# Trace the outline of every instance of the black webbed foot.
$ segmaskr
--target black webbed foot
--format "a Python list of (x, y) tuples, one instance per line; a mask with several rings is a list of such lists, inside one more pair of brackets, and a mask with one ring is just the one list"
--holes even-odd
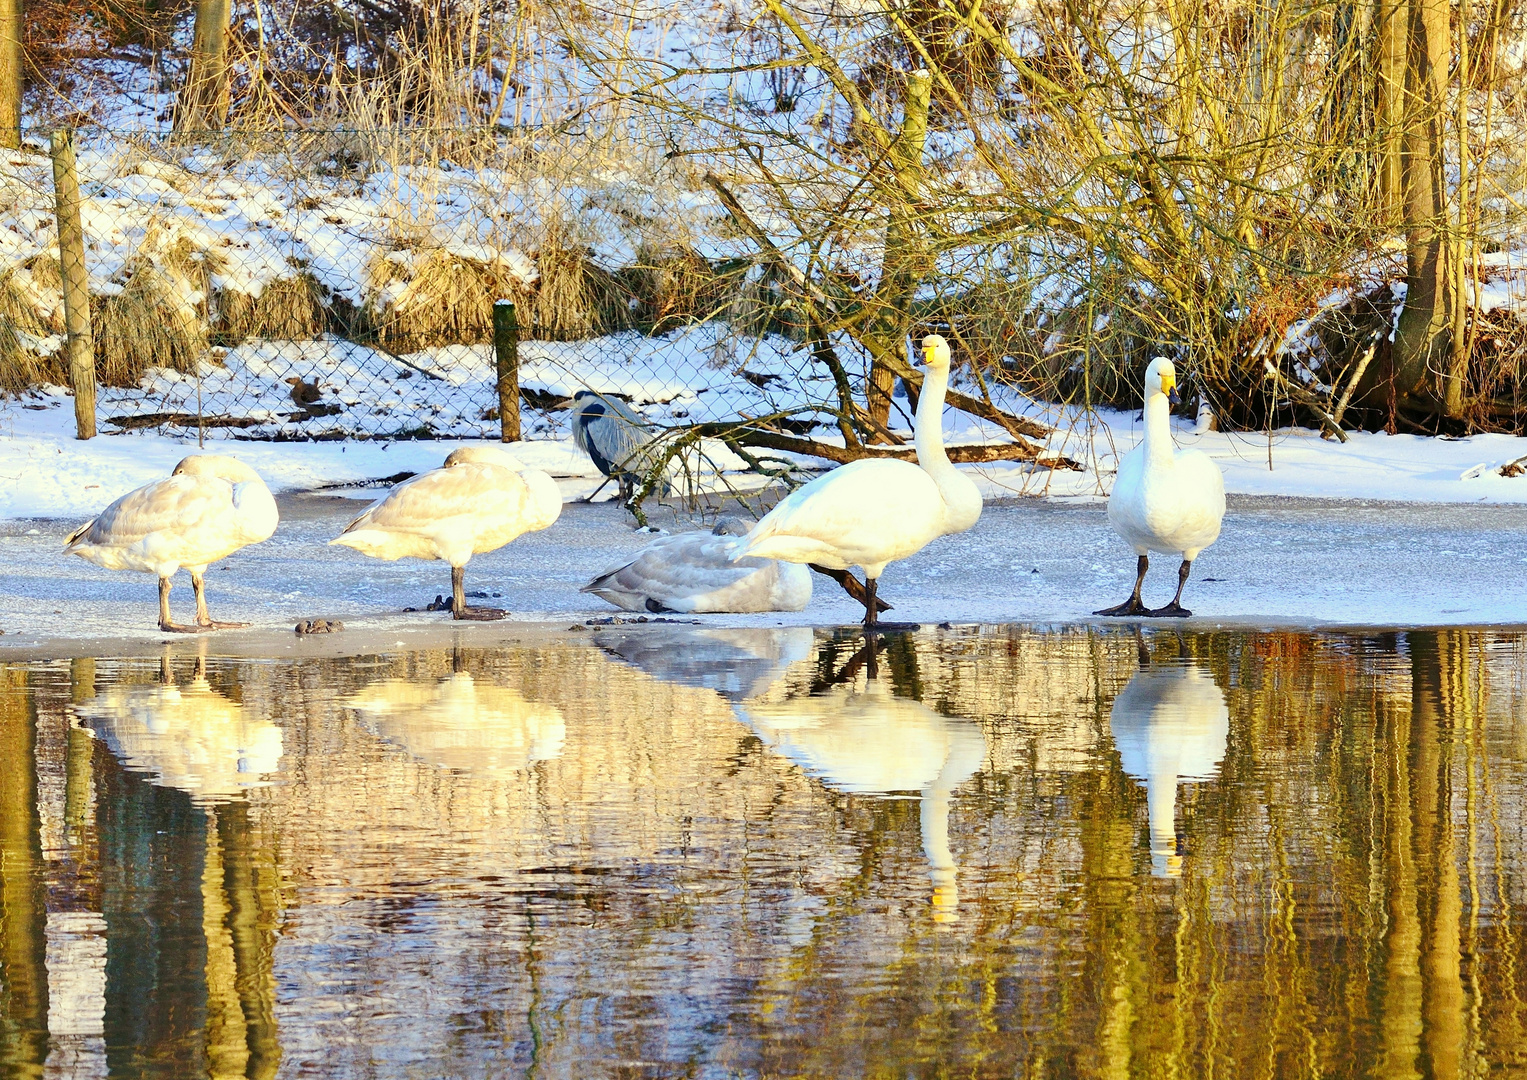
[(1148, 611), (1147, 614), (1152, 617), (1184, 618), (1192, 616), (1192, 611), (1181, 606), (1176, 600), (1163, 607)]
[(1131, 597), (1128, 601), (1110, 608), (1103, 609), (1093, 612), (1094, 615), (1103, 616), (1149, 616), (1156, 613), (1145, 607), (1137, 598)]

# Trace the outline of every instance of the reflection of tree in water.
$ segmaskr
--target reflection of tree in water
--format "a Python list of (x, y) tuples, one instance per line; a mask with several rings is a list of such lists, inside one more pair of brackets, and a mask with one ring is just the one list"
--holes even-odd
[[(960, 919), (936, 932), (922, 885), (911, 898), (885, 886), (901, 866), (918, 875), (932, 860), (919, 824), (926, 775), (903, 801), (845, 795), (827, 773), (867, 766), (879, 747), (801, 748), (803, 770), (740, 731), (730, 705), (710, 689), (666, 685), (589, 647), (471, 653), (466, 665), (477, 684), (501, 683), (560, 710), (568, 730), (563, 754), (494, 785), (381, 750), (339, 704), (377, 679), (450, 680), (456, 665), (448, 652), (265, 665), (213, 669), (209, 687), (283, 720), (291, 781), (211, 808), (126, 770), (99, 746), (57, 802), (70, 823), (93, 807), (109, 932), (108, 1039), (119, 1072), (270, 1074), (276, 1060), (274, 944), (282, 903), (301, 902), (314, 879), (375, 870), (348, 906), (308, 901), (287, 920), (293, 954), (331, 978), (324, 930), (357, 928), (354, 908), (393, 902), (442, 911), (427, 871), (491, 866), (505, 881), (448, 909), (463, 925), (479, 917), (480, 958), (431, 953), (432, 1031), (448, 1032), (435, 1073), (498, 1049), (521, 1070), (532, 1054), (549, 1075), (639, 1060), (769, 1075), (1189, 1075), (1506, 1076), (1526, 1068), (1522, 721), (1507, 693), (1522, 656), (1515, 637), (1462, 631), (1365, 636), (1199, 633), (1153, 637), (1153, 664), (1191, 664), (1225, 694), (1231, 722), (1216, 782), (1179, 787), (1180, 880), (1152, 878), (1147, 795), (1110, 754), (1109, 712), (1137, 666), (1133, 640), (1115, 634), (991, 629), (902, 638), (879, 654), (881, 682), (897, 700), (920, 688), (929, 732), (953, 723), (983, 739), (986, 767), (959, 786), (947, 846), (959, 856)], [(2, 1052), (36, 1061), (48, 1021), (39, 866), (49, 873), (31, 803), (41, 774), (24, 766), (37, 733), (20, 680), (0, 707), (0, 838), (6, 845), (0, 1009)], [(759, 706), (858, 690), (828, 688), (860, 644), (847, 638), (783, 673)], [(490, 1015), (500, 1027), (476, 1035), (456, 1018)], [(357, 1020), (363, 1040), (404, 1021)], [(312, 1040), (312, 1017), (301, 1015), (284, 1035)], [(464, 840), (446, 865), (439, 848)], [(805, 775), (810, 755), (830, 765)]]
[(0, 665), (0, 1075), (40, 1076), (47, 1051), (48, 1001), (42, 851), (37, 807), (36, 716), (25, 669)]

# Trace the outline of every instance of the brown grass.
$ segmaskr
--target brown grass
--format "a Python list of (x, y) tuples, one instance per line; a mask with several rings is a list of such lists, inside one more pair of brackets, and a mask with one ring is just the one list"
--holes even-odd
[(152, 229), (139, 251), (127, 265), (121, 292), (91, 305), (98, 382), (111, 386), (126, 387), (139, 386), (148, 368), (161, 367), (184, 373), (195, 372), (197, 361), (206, 353), (209, 343), (204, 299), (199, 305), (190, 300), (194, 295), (207, 296), (212, 258), (183, 236), (164, 239)]
[(412, 252), (412, 259), (393, 257), (400, 253), (376, 256), (367, 267), (366, 298), (362, 312), (362, 331), (396, 353), (452, 344), (480, 344), (492, 339), (492, 308), (496, 299), (522, 297), (518, 281), (505, 263), (470, 259), (439, 249)]
[(60, 273), (57, 259), (42, 253), (0, 276), (0, 390), (15, 393), (46, 383), (67, 384), (67, 372), (62, 350), (44, 357), (26, 347), (22, 334), (43, 338), (64, 332)]
[(257, 296), (231, 289), (221, 289), (216, 296), (216, 316), (213, 323), (213, 335), (218, 344), (231, 346), (250, 338), (287, 341), (311, 340), (321, 335), (325, 326), (325, 289), (308, 271), (299, 271), (293, 275), (269, 281)]

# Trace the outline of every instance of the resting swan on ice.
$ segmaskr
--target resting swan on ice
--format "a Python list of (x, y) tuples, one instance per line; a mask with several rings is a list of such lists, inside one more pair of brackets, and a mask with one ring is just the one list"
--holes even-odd
[[(948, 343), (938, 334), (923, 338), (924, 360), (927, 370), (915, 417), (916, 464), (892, 458), (869, 458), (842, 465), (788, 495), (753, 528), (732, 559), (756, 556), (821, 567), (826, 574), (859, 566), (865, 574), (865, 626), (877, 623), (876, 583), (888, 563), (909, 557), (940, 536), (963, 532), (975, 525), (983, 506), (978, 487), (951, 464), (943, 446), (942, 417), (951, 359)], [(846, 574), (839, 581), (854, 595)]]
[(464, 567), (473, 555), (494, 551), (522, 535), (549, 527), (560, 515), (563, 501), (554, 479), (540, 470), (525, 469), (510, 455), (494, 447), (467, 447), (452, 452), (441, 468), (404, 480), (350, 523), (330, 544), (349, 546), (369, 556), (389, 561), (404, 557), (446, 560), (452, 568), (452, 616), (459, 620), (492, 620), (504, 617), (502, 609), (468, 606), (464, 598)]
[(626, 562), (609, 568), (580, 590), (598, 596), (624, 610), (683, 613), (800, 611), (808, 604), (812, 592), (811, 573), (804, 567), (760, 558), (732, 559), (749, 527), (737, 517), (723, 518), (712, 530), (687, 532), (653, 539)]
[[(152, 572), (159, 578), (159, 629), (168, 632), (194, 633), (249, 625), (211, 620), (205, 599), (204, 576), (207, 566), (246, 546), (266, 540), (274, 533), (279, 517), (275, 501), (260, 477), (249, 467), (231, 457), (209, 454), (189, 456), (177, 464), (171, 476), (131, 491), (65, 538), (65, 550), (108, 569)], [(190, 572), (196, 603), (196, 623), (192, 626), (175, 624), (168, 609), (172, 576), (183, 567)]]
[[(1120, 605), (1094, 612), (1106, 616), (1158, 616), (1186, 617), (1192, 613), (1179, 602), (1194, 559), (1218, 538), (1225, 510), (1224, 481), (1220, 469), (1205, 453), (1196, 449), (1175, 450), (1171, 436), (1168, 408), (1178, 402), (1174, 364), (1165, 357), (1154, 358), (1145, 374), (1144, 439), (1121, 459), (1108, 505), (1108, 520), (1137, 553), (1137, 578), (1130, 598)], [(1140, 599), (1150, 551), (1182, 555), (1176, 594), (1168, 606), (1154, 610), (1146, 608)]]

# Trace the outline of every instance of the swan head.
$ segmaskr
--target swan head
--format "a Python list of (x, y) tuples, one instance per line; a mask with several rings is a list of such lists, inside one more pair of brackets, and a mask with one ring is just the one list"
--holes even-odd
[(191, 455), (178, 463), (171, 475), (201, 476), (214, 477), (236, 484), (251, 482), (263, 483), (255, 471), (247, 465), (230, 456), (216, 454)]
[(1158, 356), (1152, 360), (1146, 371), (1145, 380), (1145, 399), (1147, 403), (1156, 394), (1165, 394), (1171, 406), (1179, 405), (1180, 399), (1176, 389), (1177, 379), (1174, 365), (1170, 359)]
[(747, 536), (751, 531), (753, 525), (736, 516), (726, 516), (717, 521), (711, 531), (713, 535), (724, 536)]
[(922, 339), (922, 353), (924, 365), (929, 368), (940, 368), (946, 370), (951, 366), (951, 352), (947, 340), (938, 334), (929, 334)]
[(519, 471), (523, 468), (523, 464), (512, 455), (497, 447), (484, 445), (464, 447), (455, 450), (445, 459), (444, 467), (448, 468), (458, 465), (473, 463), (493, 464)]

